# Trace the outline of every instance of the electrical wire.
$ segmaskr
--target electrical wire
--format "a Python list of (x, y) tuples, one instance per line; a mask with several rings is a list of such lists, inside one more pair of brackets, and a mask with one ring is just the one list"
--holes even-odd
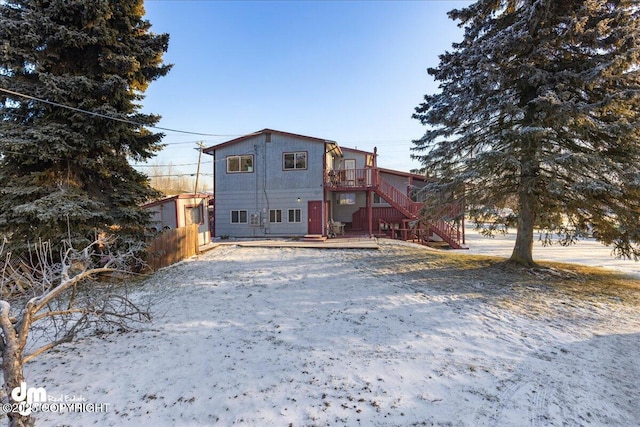
[(131, 120), (114, 117), (103, 114), (77, 108), (51, 101), (2, 88), (0, 88), (0, 92), (2, 92), (43, 103), (93, 116), (138, 126), (171, 132), (178, 133), (204, 136), (225, 137), (236, 136), (234, 135), (226, 135), (205, 133), (186, 131), (162, 127), (142, 124)]
[[(187, 131), (157, 126), (147, 125), (141, 123), (126, 119), (119, 118), (66, 105), (25, 94), (7, 89), (0, 88), (0, 92), (4, 92), (13, 95), (59, 107), (89, 115), (106, 119), (125, 123), (169, 132), (202, 136), (223, 137), (225, 138), (243, 136), (240, 134), (215, 134)], [(411, 139), (397, 139), (395, 140), (375, 140), (343, 141), (342, 144), (354, 144), (366, 146), (370, 145), (395, 146), (405, 143), (411, 143)], [(216, 142), (214, 141), (182, 141), (180, 142), (166, 142), (162, 144), (166, 146), (173, 145), (189, 144), (200, 142)], [(19, 115), (11, 114), (17, 117)]]
[[(197, 174), (195, 173), (186, 173), (184, 174), (175, 174), (155, 175), (145, 175), (149, 178), (154, 178), (173, 177), (177, 177), (194, 176)], [(202, 173), (201, 171), (200, 175), (203, 176), (213, 176), (213, 174), (211, 173)]]
[[(196, 163), (172, 164), (168, 164), (134, 164), (131, 166), (136, 167), (172, 167), (191, 166), (195, 166), (199, 163)], [(201, 166), (203, 164), (213, 164), (212, 160), (209, 161), (201, 162)]]

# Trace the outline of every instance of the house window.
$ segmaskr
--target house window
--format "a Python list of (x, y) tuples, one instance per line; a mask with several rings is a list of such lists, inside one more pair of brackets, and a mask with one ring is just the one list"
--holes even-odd
[(283, 169), (288, 170), (307, 169), (307, 152), (296, 152), (294, 153), (283, 153)]
[(282, 210), (278, 209), (271, 209), (269, 212), (269, 219), (270, 223), (282, 223)]
[(231, 223), (233, 224), (248, 223), (248, 218), (247, 211), (245, 210), (231, 210)]
[(337, 196), (337, 201), (338, 205), (354, 205), (356, 202), (356, 198), (355, 193), (339, 193)]
[(379, 194), (375, 193), (373, 195), (373, 203), (375, 204), (379, 204), (384, 202), (381, 198)]
[(227, 162), (227, 173), (242, 173), (253, 172), (253, 155), (243, 155), (239, 156), (230, 156), (226, 158)]
[(185, 206), (185, 224), (188, 225), (195, 224), (199, 224), (197, 225), (203, 224), (203, 208), (202, 204), (194, 206)]
[(301, 209), (289, 209), (288, 212), (288, 222), (291, 223), (298, 223), (302, 222), (301, 219)]

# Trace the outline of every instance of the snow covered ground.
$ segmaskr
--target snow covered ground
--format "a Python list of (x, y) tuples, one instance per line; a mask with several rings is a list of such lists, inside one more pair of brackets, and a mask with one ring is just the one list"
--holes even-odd
[[(632, 260), (617, 259), (612, 256), (612, 248), (605, 246), (594, 239), (580, 240), (577, 244), (565, 247), (557, 245), (543, 247), (540, 241), (534, 241), (534, 259), (581, 264), (610, 269), (620, 271), (640, 278), (640, 263)], [(471, 253), (509, 257), (513, 249), (515, 238), (515, 231), (505, 235), (498, 235), (492, 238), (483, 237), (471, 227), (466, 228), (467, 244)]]
[(600, 290), (552, 286), (535, 277), (523, 282), (506, 270), (467, 271), (423, 261), (433, 250), (408, 244), (381, 241), (380, 250), (320, 250), (296, 248), (241, 248), (228, 245), (161, 271), (144, 283), (139, 296), (154, 299), (154, 322), (143, 331), (89, 337), (61, 347), (29, 364), (26, 373), (28, 386), (45, 387), (49, 397), (82, 400), (96, 404), (108, 404), (107, 411), (37, 415), (41, 426), (203, 426), (207, 425), (306, 426), (338, 425), (387, 426), (437, 425), (446, 426), (635, 426), (640, 418), (640, 282), (633, 288)]

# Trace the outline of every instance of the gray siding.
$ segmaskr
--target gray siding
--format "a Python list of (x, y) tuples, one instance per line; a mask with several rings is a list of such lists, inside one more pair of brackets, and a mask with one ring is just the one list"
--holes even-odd
[(408, 194), (407, 193), (409, 178), (404, 176), (400, 176), (392, 174), (381, 172), (380, 177), (389, 183), (404, 194)]
[(359, 209), (366, 206), (366, 191), (354, 192), (356, 203), (353, 205), (339, 205), (338, 203), (339, 193), (331, 193), (331, 200), (333, 208), (333, 220), (346, 223), (352, 223), (352, 215)]
[[(215, 158), (216, 235), (236, 237), (287, 236), (307, 234), (308, 227), (307, 201), (323, 201), (323, 166), (325, 158), (325, 143), (271, 133), (271, 142), (267, 142), (266, 134), (260, 134), (247, 140), (216, 149)], [(253, 171), (249, 173), (226, 173), (226, 156), (250, 154), (254, 156), (254, 164)], [(307, 169), (284, 170), (283, 153), (305, 152), (307, 156)], [(248, 224), (231, 223), (231, 210), (246, 210), (248, 215)], [(288, 223), (288, 209), (301, 209), (301, 223)], [(282, 223), (270, 223), (269, 211), (273, 209), (282, 210)], [(252, 214), (259, 218), (259, 225), (251, 225)]]
[(344, 157), (341, 159), (336, 159), (335, 169), (344, 169), (344, 160), (355, 160), (355, 169), (364, 169), (366, 166), (366, 154), (362, 152), (352, 150), (348, 148), (342, 148)]
[(174, 200), (169, 201), (171, 202), (161, 204), (162, 227), (169, 227), (173, 229), (178, 227), (176, 215), (176, 205)]

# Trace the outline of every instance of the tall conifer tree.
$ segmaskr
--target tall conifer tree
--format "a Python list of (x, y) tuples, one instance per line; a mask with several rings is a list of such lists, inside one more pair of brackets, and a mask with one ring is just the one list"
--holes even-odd
[[(130, 166), (128, 160), (145, 161), (161, 148), (162, 133), (153, 133), (146, 128), (157, 123), (160, 116), (141, 113), (139, 104), (149, 83), (167, 73), (171, 67), (161, 61), (168, 47), (169, 35), (152, 33), (150, 23), (144, 19), (143, 0), (7, 0), (0, 3), (0, 88), (14, 93), (0, 92), (0, 235), (8, 237), (14, 249), (41, 238), (56, 244), (69, 238), (77, 245), (95, 239), (96, 233), (117, 231), (119, 235), (140, 238), (148, 219), (140, 204), (155, 194), (145, 177)], [(89, 111), (118, 120), (83, 113), (78, 110)], [(16, 94), (31, 96), (51, 103), (26, 98)], [(79, 110), (62, 108), (62, 104)]]
[(453, 51), (442, 54), (438, 67), (427, 70), (440, 84), (438, 94), (427, 95), (413, 116), (429, 127), (422, 139), (414, 141), (414, 157), (420, 159), (433, 179), (431, 205), (464, 193), (471, 212), (479, 225), (486, 219), (486, 207), (501, 208), (512, 202), (517, 216), (517, 235), (511, 261), (533, 267), (533, 244), (535, 227), (545, 231), (543, 240), (550, 242), (558, 236), (561, 243), (572, 243), (589, 229), (595, 230), (597, 238), (607, 244), (613, 244), (617, 255), (638, 258), (640, 237), (640, 2), (635, 0), (480, 0), (468, 7), (448, 13), (465, 31), (463, 41), (453, 45)]

